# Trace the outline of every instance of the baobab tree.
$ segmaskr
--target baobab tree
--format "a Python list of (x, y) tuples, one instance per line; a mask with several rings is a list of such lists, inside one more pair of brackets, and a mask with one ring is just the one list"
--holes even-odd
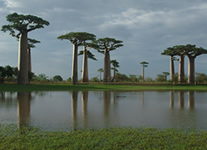
[(177, 60), (174, 56), (178, 55), (178, 52), (173, 48), (175, 47), (170, 47), (166, 49), (166, 51), (165, 49), (163, 53), (160, 54), (162, 55), (166, 55), (170, 56), (170, 80), (172, 80), (173, 82), (174, 78), (174, 73), (175, 75), (174, 66), (174, 60)]
[(178, 57), (179, 55), (179, 71), (178, 80), (180, 83), (184, 83), (185, 81), (184, 65), (184, 60), (185, 56), (184, 47), (183, 45), (176, 45), (178, 46), (174, 46), (173, 49), (175, 49), (175, 52), (176, 50)]
[(207, 50), (201, 47), (199, 48), (196, 47), (196, 45), (186, 44), (188, 45), (183, 46), (183, 50), (185, 54), (186, 55), (187, 55), (189, 61), (188, 64), (188, 83), (192, 84), (193, 83), (195, 82), (195, 58), (200, 55), (203, 54), (207, 54)]
[(96, 71), (100, 72), (100, 79), (99, 79), (101, 82), (101, 73), (104, 72), (103, 68), (100, 68)]
[(113, 38), (109, 38), (108, 37), (104, 38), (101, 38), (93, 42), (93, 45), (90, 45), (95, 49), (97, 49), (100, 53), (104, 54), (104, 82), (111, 82), (111, 76), (110, 59), (110, 51), (116, 50), (118, 48), (123, 46), (122, 42), (121, 40), (117, 40)]
[[(6, 18), (7, 18), (7, 20), (10, 24), (2, 26), (2, 27), (1, 31), (5, 32), (9, 31), (11, 35), (15, 37), (19, 37), (19, 56), (18, 60), (19, 64), (18, 83), (19, 84), (26, 84), (29, 82), (28, 73), (28, 52), (27, 54), (28, 46), (28, 33), (32, 31), (37, 29), (44, 28), (45, 24), (47, 27), (49, 24), (49, 22), (39, 17), (31, 15), (26, 15), (14, 13), (13, 14), (9, 14)], [(16, 30), (19, 33), (15, 33)]]
[(167, 80), (167, 76), (171, 74), (168, 72), (163, 72), (166, 82)]
[(144, 68), (147, 67), (149, 66), (146, 64), (150, 64), (149, 63), (144, 61), (139, 63), (142, 64), (143, 70), (142, 75), (143, 81), (144, 83)]
[(113, 76), (112, 81), (114, 81), (116, 76), (116, 72), (118, 72), (118, 70), (116, 68), (120, 67), (119, 64), (120, 63), (115, 60), (112, 60), (110, 61), (113, 67), (114, 68), (112, 68), (114, 73)]
[(28, 56), (28, 72), (32, 72), (31, 58), (31, 48), (35, 48), (36, 46), (33, 44), (40, 43), (40, 41), (33, 39), (28, 38), (28, 48), (27, 52)]
[[(63, 40), (63, 39), (70, 40), (73, 45), (73, 51), (72, 68), (72, 84), (74, 85), (78, 83), (78, 46), (84, 45), (84, 42), (87, 40), (93, 40), (95, 37), (95, 35), (84, 32), (72, 32), (68, 33), (64, 35), (62, 35), (56, 38)], [(87, 50), (83, 50), (86, 51), (85, 55), (84, 53), (84, 58), (86, 58), (84, 61), (85, 62), (87, 60)], [(86, 71), (85, 66), (84, 68), (85, 70), (82, 70), (82, 72), (85, 72)]]
[(91, 41), (95, 40), (95, 37), (97, 37), (93, 34), (85, 32), (81, 32), (81, 34), (80, 32), (81, 38), (78, 39), (81, 41), (82, 41), (83, 49), (83, 59), (82, 74), (82, 82), (88, 82), (88, 57), (94, 60), (96, 60), (96, 59), (92, 53), (87, 50), (90, 49), (89, 45), (90, 43), (85, 42), (87, 41)]

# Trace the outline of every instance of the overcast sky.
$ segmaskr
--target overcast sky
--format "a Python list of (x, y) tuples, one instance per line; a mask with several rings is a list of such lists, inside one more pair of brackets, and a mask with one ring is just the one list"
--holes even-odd
[[(110, 53), (111, 60), (116, 59), (120, 64), (119, 72), (127, 75), (131, 74), (138, 75), (142, 75), (142, 67), (140, 62), (145, 61), (149, 62), (148, 66), (145, 70), (146, 77), (154, 78), (163, 72), (169, 72), (169, 57), (160, 55), (166, 48), (178, 45), (194, 44), (198, 47), (202, 47), (207, 49), (207, 0), (32, 0), (0, 0), (0, 28), (4, 25), (9, 24), (6, 20), (6, 16), (14, 12), (21, 14), (31, 14), (42, 18), (50, 22), (50, 25), (42, 29), (35, 30), (29, 33), (29, 38), (33, 38), (42, 42), (36, 45), (36, 48), (32, 49), (32, 71), (37, 75), (43, 73), (50, 77), (56, 75), (60, 75), (65, 79), (71, 77), (72, 57), (72, 44), (67, 40), (62, 41), (57, 39), (58, 36), (71, 32), (87, 32), (95, 34), (97, 38), (101, 38), (108, 37), (123, 41), (124, 46)], [(0, 66), (10, 65), (16, 68), (18, 60), (18, 43), (16, 39), (8, 34), (1, 31), (0, 38)], [(103, 54), (99, 53), (95, 50), (91, 49), (98, 61), (89, 60), (89, 78), (100, 75), (97, 71), (99, 68), (103, 68)], [(196, 63), (196, 72), (207, 73), (207, 55), (197, 56)], [(82, 56), (79, 56), (78, 61), (79, 78), (81, 77), (82, 61)], [(185, 62), (185, 74), (187, 74), (187, 68), (188, 62), (186, 57)], [(178, 62), (176, 62), (175, 71), (178, 72)], [(79, 51), (83, 48), (79, 46)]]

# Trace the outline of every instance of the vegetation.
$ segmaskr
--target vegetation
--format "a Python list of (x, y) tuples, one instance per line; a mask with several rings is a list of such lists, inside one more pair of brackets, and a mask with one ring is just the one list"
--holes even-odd
[(111, 150), (122, 149), (207, 149), (207, 132), (203, 131), (187, 130), (185, 131), (177, 129), (166, 129), (162, 130), (153, 128), (117, 128), (95, 129), (91, 129), (63, 132), (65, 131), (56, 131), (54, 132), (44, 131), (34, 128), (29, 128), (23, 127), (18, 129), (13, 125), (0, 125), (0, 149), (38, 149), (107, 149)]
[(81, 90), (119, 90), (128, 91), (135, 90), (133, 91), (144, 90), (207, 90), (207, 85), (174, 85), (166, 83), (158, 83), (152, 84), (154, 83), (146, 84), (148, 83), (136, 84), (132, 84), (130, 85), (129, 83), (123, 84), (125, 83), (117, 84), (112, 84), (114, 83), (106, 84), (92, 84), (94, 83), (88, 84), (82, 84), (76, 85), (66, 84), (62, 82), (58, 84), (50, 83), (40, 83), (24, 85), (12, 84), (0, 84), (0, 90), (1, 92), (6, 91), (20, 92), (39, 91), (62, 91)]
[[(7, 25), (3, 25), (1, 30), (4, 32), (5, 32), (9, 31), (11, 36), (18, 37), (19, 39), (19, 51), (18, 70), (19, 70), (18, 75), (18, 83), (21, 84), (26, 84), (29, 82), (28, 73), (28, 33), (32, 31), (37, 29), (44, 28), (45, 25), (49, 26), (49, 22), (40, 18), (36, 16), (30, 15), (26, 15), (14, 13), (12, 14), (10, 14), (6, 17), (8, 22), (11, 24)], [(18, 31), (18, 33), (15, 33), (15, 31)]]

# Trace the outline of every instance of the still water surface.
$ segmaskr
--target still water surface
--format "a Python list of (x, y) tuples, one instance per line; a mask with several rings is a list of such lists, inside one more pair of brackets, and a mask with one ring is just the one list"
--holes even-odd
[(12, 93), (8, 92), (0, 93), (0, 123), (7, 123), (16, 124), (19, 126), (23, 125), (35, 127), (37, 126), (45, 130), (57, 130), (61, 129), (66, 130), (70, 130), (86, 128), (124, 127), (144, 127), (167, 128), (183, 128), (181, 129), (191, 128), (207, 130), (207, 91), (129, 91), (125, 92), (115, 91), (70, 91), (66, 92), (42, 92), (20, 93)]

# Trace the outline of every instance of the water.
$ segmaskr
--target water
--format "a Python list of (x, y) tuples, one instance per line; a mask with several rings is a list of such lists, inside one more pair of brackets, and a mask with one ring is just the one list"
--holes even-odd
[(41, 92), (19, 93), (10, 93), (8, 92), (0, 93), (0, 123), (7, 123), (16, 124), (19, 126), (26, 126), (39, 127), (45, 130), (72, 130), (86, 128), (126, 127), (144, 127), (167, 128), (177, 128), (186, 129), (190, 128), (207, 130), (207, 121), (206, 117), (207, 111), (207, 91), (130, 91), (125, 92), (117, 91), (69, 91), (67, 92)]

